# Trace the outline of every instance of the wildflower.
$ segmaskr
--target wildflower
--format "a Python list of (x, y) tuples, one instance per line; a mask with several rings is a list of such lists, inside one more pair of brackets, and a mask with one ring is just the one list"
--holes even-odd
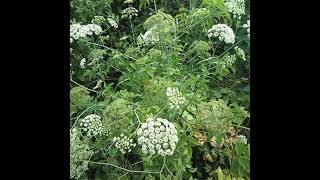
[(84, 131), (86, 132), (86, 134), (88, 137), (95, 136), (102, 133), (103, 131), (103, 126), (101, 121), (101, 117), (95, 114), (93, 114), (86, 116), (84, 119), (80, 120), (80, 126), (82, 126)]
[(237, 136), (237, 138), (241, 143), (246, 144), (247, 144), (247, 139), (244, 135), (241, 135)]
[(123, 18), (128, 18), (130, 19), (134, 16), (138, 16), (138, 10), (132, 7), (129, 7), (127, 8), (122, 11), (122, 15), (121, 18), (125, 19)]
[(233, 44), (235, 41), (235, 36), (233, 31), (228, 25), (224, 24), (216, 24), (218, 25), (213, 25), (211, 29), (208, 30), (208, 36), (209, 38), (213, 36), (217, 38), (221, 41), (224, 41), (225, 43), (229, 43)]
[(104, 23), (106, 20), (103, 16), (94, 16), (94, 19), (92, 19), (91, 23), (94, 24), (100, 25)]
[(145, 32), (145, 34), (138, 36), (137, 40), (138, 42), (138, 44), (145, 44), (147, 46), (155, 44), (160, 41), (160, 38), (159, 33), (158, 33), (154, 30), (157, 28), (151, 28), (151, 29)]
[(84, 162), (90, 159), (94, 152), (91, 150), (86, 142), (80, 139), (81, 135), (80, 131), (76, 128), (72, 128), (71, 130), (70, 128), (70, 177), (73, 178), (80, 178), (84, 172), (88, 169), (88, 163)]
[(114, 19), (110, 18), (107, 18), (107, 20), (110, 24), (112, 27), (117, 28), (118, 28), (118, 24), (117, 23)]
[(113, 141), (115, 142), (115, 147), (118, 149), (124, 154), (128, 152), (131, 152), (131, 148), (136, 146), (136, 144), (132, 142), (134, 141), (128, 137), (123, 135), (122, 133), (120, 136), (121, 137), (114, 137)]
[(249, 39), (250, 37), (250, 20), (248, 20), (246, 21), (248, 22), (241, 27), (247, 28), (247, 31), (248, 35), (247, 35)]
[[(172, 155), (176, 147), (176, 145), (178, 141), (177, 132), (175, 127), (174, 124), (169, 122), (168, 120), (160, 118), (154, 119), (149, 117), (148, 122), (142, 124), (141, 126), (137, 131), (138, 140), (138, 144), (142, 146), (142, 152), (145, 154), (150, 154), (152, 155), (157, 153), (158, 154), (162, 156), (165, 156)], [(166, 124), (164, 122), (168, 123), (168, 125), (164, 125)], [(169, 132), (170, 133), (165, 133), (165, 132)]]
[(234, 55), (226, 55), (225, 57), (220, 60), (215, 62), (218, 66), (224, 68), (228, 68), (232, 67), (232, 66), (236, 60), (236, 56)]
[(170, 102), (170, 104), (169, 102), (170, 108), (178, 108), (176, 109), (180, 108), (181, 105), (185, 103), (185, 98), (180, 92), (177, 88), (168, 87), (166, 91), (166, 95), (167, 95)]
[(243, 50), (237, 46), (233, 49), (235, 49), (236, 53), (241, 59), (245, 61), (246, 59), (245, 54)]
[(71, 44), (74, 40), (78, 40), (79, 38), (83, 38), (89, 35), (90, 37), (93, 33), (97, 35), (101, 33), (102, 33), (102, 29), (99, 25), (93, 24), (82, 25), (78, 24), (74, 24), (70, 25), (70, 42)]
[(86, 60), (84, 57), (80, 62), (80, 66), (83, 70), (85, 68), (85, 64)]
[(245, 13), (245, 0), (226, 0), (226, 1), (225, 5), (230, 13), (232, 13), (234, 18), (238, 17), (238, 19), (241, 19), (241, 15), (244, 15)]

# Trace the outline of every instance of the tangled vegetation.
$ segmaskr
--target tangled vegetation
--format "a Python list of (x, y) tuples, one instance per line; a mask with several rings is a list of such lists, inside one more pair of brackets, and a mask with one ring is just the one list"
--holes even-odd
[(70, 179), (169, 179), (202, 179), (233, 180), (250, 179), (250, 35), (250, 5), (248, 0), (185, 0), (181, 1), (157, 0), (70, 0), (71, 13), (70, 28)]

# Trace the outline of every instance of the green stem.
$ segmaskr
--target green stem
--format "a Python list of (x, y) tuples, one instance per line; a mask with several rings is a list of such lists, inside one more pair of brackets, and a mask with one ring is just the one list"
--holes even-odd
[(156, 0), (153, 0), (154, 2), (155, 13), (157, 11), (156, 2)]
[(133, 36), (133, 42), (135, 45), (135, 33), (133, 27), (132, 19), (130, 17), (130, 24)]

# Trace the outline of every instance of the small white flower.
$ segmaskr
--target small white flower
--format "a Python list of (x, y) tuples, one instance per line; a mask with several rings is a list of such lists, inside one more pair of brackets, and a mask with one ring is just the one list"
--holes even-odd
[(146, 128), (146, 130), (144, 130), (143, 135), (147, 137), (148, 135), (149, 137), (149, 132)]
[(163, 141), (166, 142), (168, 141), (168, 137), (166, 135), (164, 138), (163, 136)]
[(137, 131), (137, 135), (140, 136), (142, 133), (143, 132), (141, 128), (140, 127)]
[(154, 149), (150, 149), (149, 152), (152, 156), (153, 155), (156, 153)]
[(161, 145), (159, 144), (157, 144), (156, 147), (157, 150), (161, 149)]
[(133, 140), (122, 134), (121, 133), (120, 137), (116, 137), (112, 140), (115, 142), (115, 147), (121, 151), (122, 153), (131, 152), (131, 148), (137, 146), (135, 145), (137, 144), (133, 143)]
[(160, 131), (164, 131), (165, 129), (165, 127), (164, 126), (160, 126)]
[(149, 143), (148, 146), (149, 149), (154, 149), (155, 146), (153, 144)]
[(148, 124), (149, 130), (151, 129), (149, 128), (154, 126), (154, 122), (153, 121), (149, 121)]
[(143, 123), (141, 127), (142, 128), (144, 129), (148, 127), (149, 126), (145, 123)]
[(158, 152), (159, 155), (164, 156), (165, 154), (166, 153), (162, 150), (164, 149), (159, 149)]
[(86, 60), (84, 57), (83, 60), (82, 58), (80, 62), (80, 66), (83, 70), (85, 68), (85, 64)]
[(247, 139), (244, 135), (241, 135), (237, 136), (237, 138), (241, 143), (246, 144), (247, 144)]
[(248, 35), (247, 35), (249, 39), (250, 37), (250, 20), (247, 20), (247, 23), (243, 25), (243, 27), (248, 29), (247, 30)]
[(160, 128), (155, 128), (155, 133), (159, 134), (160, 132)]
[(151, 133), (150, 135), (149, 133), (149, 138), (153, 139), (154, 137), (155, 139), (155, 134)]
[(158, 121), (156, 121), (155, 124), (155, 126), (161, 126), (161, 123)]
[(152, 143), (155, 144), (159, 143), (158, 142), (158, 140), (156, 139), (152, 139)]

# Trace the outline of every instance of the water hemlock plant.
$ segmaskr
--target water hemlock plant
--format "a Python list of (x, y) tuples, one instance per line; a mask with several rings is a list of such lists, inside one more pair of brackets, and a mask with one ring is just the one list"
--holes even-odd
[(188, 179), (237, 180), (250, 179), (250, 25), (250, 0), (214, 0), (192, 1), (134, 0), (70, 0), (71, 13), (70, 24), (70, 179)]

